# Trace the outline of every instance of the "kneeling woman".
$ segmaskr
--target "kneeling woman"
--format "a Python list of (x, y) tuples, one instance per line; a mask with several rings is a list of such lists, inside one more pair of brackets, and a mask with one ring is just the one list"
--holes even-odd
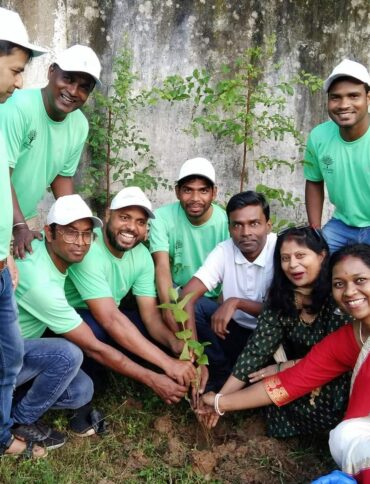
[(333, 457), (342, 470), (352, 475), (362, 484), (370, 484), (370, 398), (369, 394), (370, 380), (370, 246), (365, 244), (350, 245), (334, 253), (331, 260), (332, 288), (334, 298), (337, 304), (354, 318), (354, 322), (346, 325), (326, 337), (311, 349), (308, 355), (294, 366), (275, 375), (270, 376), (246, 389), (225, 395), (209, 393), (201, 397), (205, 408), (199, 411), (209, 426), (213, 426), (216, 421), (215, 416), (221, 415), (226, 411), (246, 409), (272, 404), (283, 406), (336, 378), (340, 375), (353, 369), (349, 402), (343, 422), (331, 431), (329, 445)]
[[(328, 272), (328, 247), (320, 232), (310, 227), (293, 228), (281, 232), (278, 236), (274, 256), (274, 276), (264, 310), (258, 319), (257, 327), (237, 361), (232, 374), (221, 390), (224, 395), (241, 389), (248, 383), (254, 383), (265, 377), (294, 365), (295, 361), (305, 356), (314, 345), (348, 321), (348, 316), (338, 314), (337, 307), (330, 295), (330, 280)], [(270, 437), (286, 437), (329, 430), (339, 423), (343, 417), (346, 406), (350, 379), (349, 375), (344, 375), (320, 390), (302, 398), (281, 409), (274, 407), (267, 408), (267, 432)], [(281, 363), (268, 366), (275, 352), (282, 343), (289, 361), (283, 362), (284, 358), (281, 354), (277, 357)]]

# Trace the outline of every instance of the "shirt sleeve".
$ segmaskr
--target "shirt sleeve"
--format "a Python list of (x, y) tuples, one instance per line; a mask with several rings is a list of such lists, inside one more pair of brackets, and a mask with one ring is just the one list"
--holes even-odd
[(215, 249), (210, 252), (206, 259), (204, 263), (193, 276), (197, 278), (206, 286), (208, 291), (212, 291), (214, 289), (223, 282), (224, 275), (225, 261), (225, 255), (222, 246), (218, 245)]
[(304, 157), (304, 175), (305, 179), (314, 182), (318, 182), (323, 180), (322, 172), (321, 172), (313, 140), (313, 136), (311, 132), (308, 139)]
[(269, 309), (265, 309), (260, 315), (257, 320), (257, 326), (253, 333), (248, 340), (246, 345), (238, 358), (233, 370), (233, 374), (237, 379), (248, 382), (248, 374), (266, 366), (273, 355), (283, 340), (283, 328), (281, 323), (275, 313)]
[(143, 252), (140, 258), (142, 264), (141, 269), (138, 276), (135, 281), (132, 287), (132, 291), (135, 296), (146, 296), (155, 297), (157, 296), (155, 284), (155, 274), (154, 263), (152, 259), (148, 250), (143, 246)]
[(103, 298), (114, 298), (109, 283), (104, 275), (105, 273), (104, 267), (99, 264), (99, 261), (94, 258), (91, 253), (86, 255), (83, 261), (70, 267), (68, 270), (68, 274), (76, 289), (80, 295), (82, 300), (85, 301), (92, 299)]
[(315, 345), (307, 355), (294, 366), (288, 369), (270, 377), (264, 379), (264, 385), (267, 392), (273, 402), (278, 406), (282, 406), (308, 393), (314, 389), (321, 386), (348, 371), (352, 370), (358, 356), (359, 349), (354, 337), (352, 325), (347, 325), (325, 337), (322, 341)]
[(22, 308), (57, 334), (62, 334), (72, 330), (79, 326), (82, 321), (81, 317), (68, 303), (65, 296), (63, 288), (56, 285), (49, 286), (40, 285), (33, 287), (25, 293), (22, 296), (17, 302)]
[(150, 225), (149, 239), (150, 249), (150, 253), (152, 253), (160, 251), (169, 252), (169, 236), (168, 229), (167, 225), (165, 221), (161, 216), (156, 213), (156, 218), (151, 220)]
[(22, 147), (25, 130), (25, 120), (21, 110), (12, 102), (9, 101), (2, 106), (0, 118), (0, 129), (6, 142), (8, 157), (7, 161), (11, 169), (15, 167)]
[(78, 113), (81, 114), (80, 120), (78, 121), (80, 128), (77, 135), (75, 133), (75, 141), (74, 146), (71, 147), (71, 152), (69, 158), (64, 165), (62, 169), (57, 175), (68, 177), (73, 177), (77, 169), (81, 156), (88, 134), (89, 129), (87, 120), (81, 112)]

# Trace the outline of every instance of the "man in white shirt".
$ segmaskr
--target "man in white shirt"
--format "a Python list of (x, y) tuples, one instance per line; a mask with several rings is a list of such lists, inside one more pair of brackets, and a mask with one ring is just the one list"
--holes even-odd
[[(226, 208), (231, 239), (218, 244), (182, 291), (182, 297), (191, 292), (195, 293), (186, 307), (190, 315), (188, 325), (200, 341), (209, 341), (213, 343), (205, 349), (210, 361), (210, 380), (207, 387), (218, 390), (229, 374), (233, 365), (257, 323), (256, 319), (262, 309), (263, 301), (273, 277), (273, 255), (277, 236), (271, 232), (271, 226), (269, 205), (262, 194), (252, 191), (247, 191), (234, 195), (229, 201)], [(223, 302), (220, 304), (214, 300), (203, 297), (204, 293), (221, 283), (223, 284)]]

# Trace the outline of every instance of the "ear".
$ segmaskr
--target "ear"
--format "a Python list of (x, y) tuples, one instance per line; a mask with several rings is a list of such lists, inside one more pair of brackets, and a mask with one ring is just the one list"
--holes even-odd
[(106, 208), (104, 216), (104, 221), (106, 225), (109, 221), (111, 214), (111, 209), (107, 208)]
[(49, 244), (52, 240), (52, 235), (51, 230), (49, 225), (45, 225), (44, 227), (45, 237), (48, 243), (49, 241)]
[(367, 93), (367, 104), (369, 107), (370, 103), (370, 89)]
[(267, 234), (271, 233), (272, 229), (272, 223), (271, 219), (269, 219), (266, 224), (267, 228), (266, 232)]
[(175, 186), (175, 191), (177, 199), (181, 198), (179, 197), (180, 189), (178, 185)]
[(213, 194), (212, 201), (214, 201), (215, 200), (217, 196), (218, 190), (217, 186), (214, 186), (213, 189)]

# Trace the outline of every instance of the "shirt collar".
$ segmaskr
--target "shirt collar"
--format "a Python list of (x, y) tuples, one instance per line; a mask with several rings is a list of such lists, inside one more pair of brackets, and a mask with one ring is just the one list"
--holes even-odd
[(261, 267), (265, 267), (267, 259), (270, 234), (268, 234), (266, 240), (266, 242), (261, 252), (256, 259), (252, 262), (248, 261), (241, 252), (239, 248), (234, 244), (233, 243), (234, 249), (234, 259), (236, 264), (241, 264), (256, 265)]

